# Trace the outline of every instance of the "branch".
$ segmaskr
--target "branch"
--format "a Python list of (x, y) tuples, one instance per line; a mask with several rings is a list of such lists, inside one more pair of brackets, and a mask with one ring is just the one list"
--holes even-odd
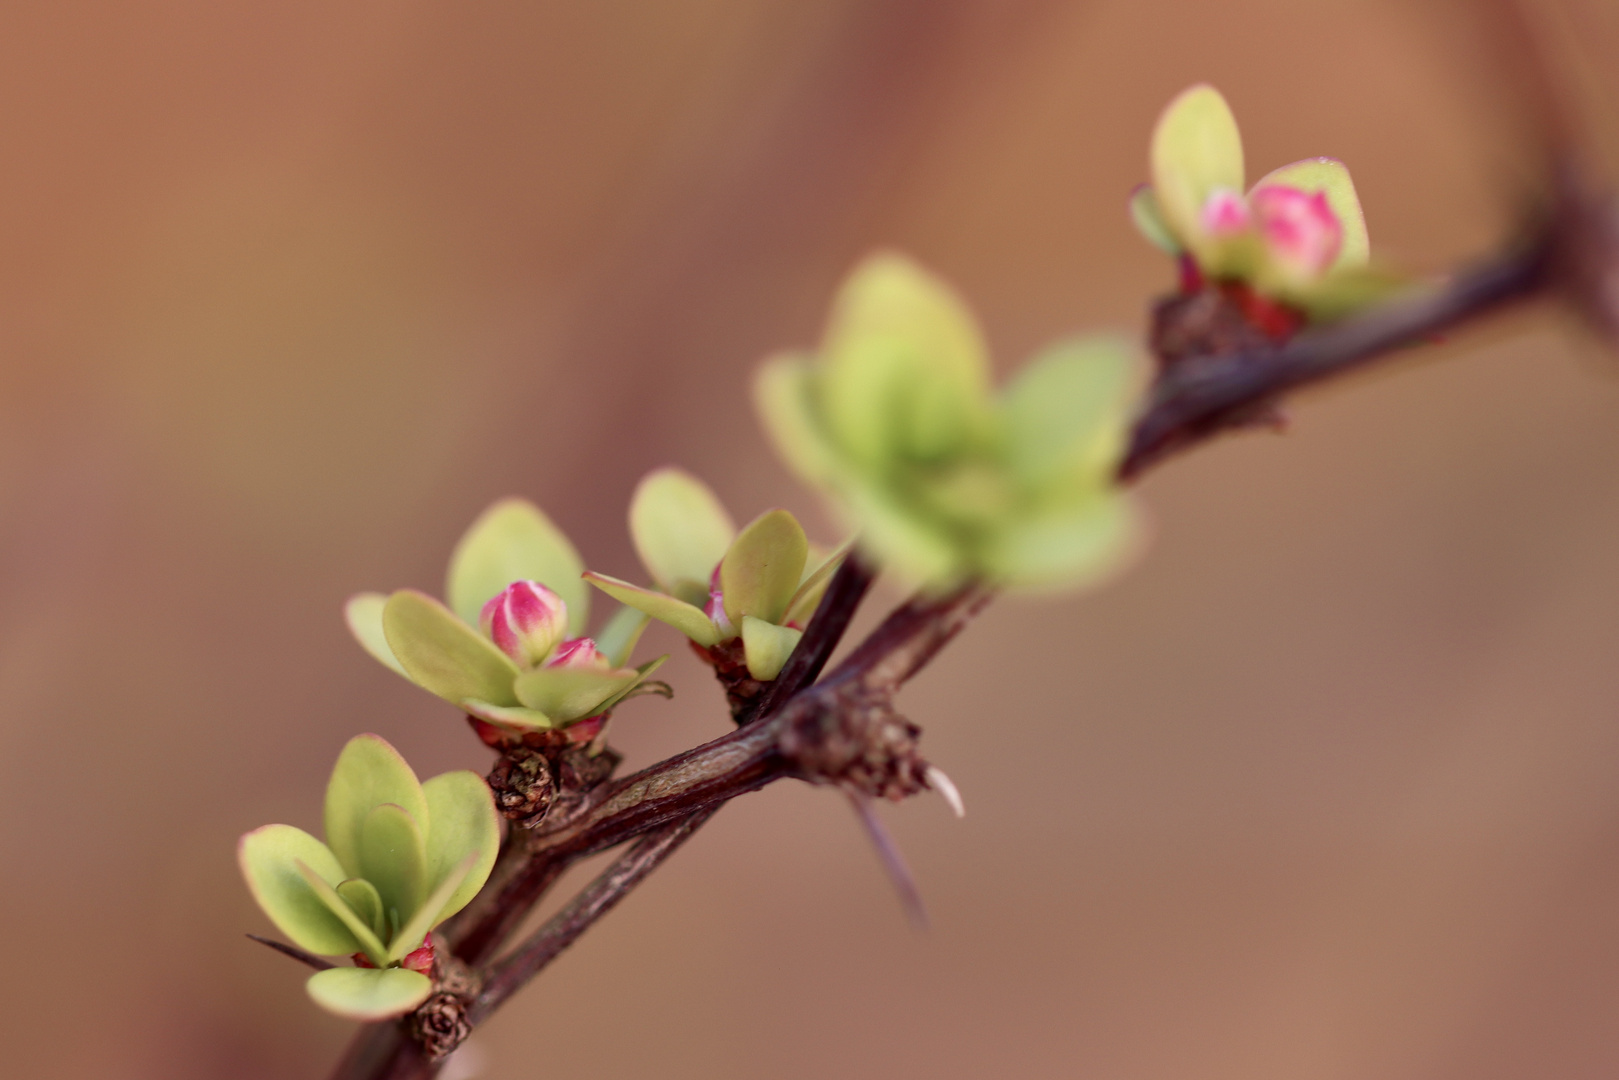
[(478, 1024), (551, 962), (684, 843), (717, 810), (716, 806), (700, 810), (644, 836), (516, 950), (492, 969), (467, 1016), (469, 1023)]
[(1133, 481), (1144, 468), (1236, 425), (1256, 407), (1288, 391), (1351, 371), (1396, 350), (1541, 292), (1552, 279), (1559, 237), (1549, 228), (1535, 241), (1457, 275), (1438, 290), (1388, 302), (1366, 313), (1303, 334), (1276, 348), (1191, 357), (1166, 370), (1155, 385), (1146, 410), (1136, 423), (1128, 452), (1119, 469), (1120, 481)]
[[(796, 695), (774, 715), (596, 790), (586, 809), (550, 831), (543, 826), (529, 835), (531, 856), (579, 858), (606, 849), (685, 814), (711, 807), (785, 777), (870, 788), (876, 771), (892, 779), (927, 766), (904, 739), (894, 741), (888, 698), (957, 634), (994, 594), (986, 587), (971, 584), (943, 597), (916, 599), (893, 612), (862, 645), (822, 681)], [(865, 767), (858, 778), (848, 775), (858, 758)], [(894, 797), (890, 787), (866, 794)]]

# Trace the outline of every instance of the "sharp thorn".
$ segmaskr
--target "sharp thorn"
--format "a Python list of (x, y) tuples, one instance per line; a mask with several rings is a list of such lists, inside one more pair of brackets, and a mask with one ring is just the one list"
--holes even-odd
[(964, 818), (965, 814), (964, 802), (957, 787), (941, 769), (931, 765), (926, 769), (925, 776), (929, 786), (937, 791), (949, 805), (958, 819)]
[(282, 942), (249, 933), (248, 938), (307, 965), (317, 970), (325, 970), (338, 966), (333, 963), (299, 948)]
[(909, 921), (916, 930), (927, 930), (929, 923), (925, 907), (916, 883), (895, 842), (881, 822), (868, 798), (853, 792), (847, 792), (849, 799), (898, 895)]

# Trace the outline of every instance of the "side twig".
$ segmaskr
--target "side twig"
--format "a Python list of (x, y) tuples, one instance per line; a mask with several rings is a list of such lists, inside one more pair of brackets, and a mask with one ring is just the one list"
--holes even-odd
[(491, 970), (467, 1018), (472, 1025), (480, 1022), (536, 975), (680, 847), (719, 807), (703, 809), (645, 835), (541, 928)]

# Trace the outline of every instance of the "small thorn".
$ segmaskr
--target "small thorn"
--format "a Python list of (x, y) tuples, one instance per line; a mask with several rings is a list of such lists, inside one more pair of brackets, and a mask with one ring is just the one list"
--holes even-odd
[(893, 884), (908, 918), (915, 930), (927, 930), (929, 923), (925, 907), (916, 883), (895, 842), (877, 816), (868, 798), (855, 792), (846, 792), (878, 855), (879, 859)]
[(958, 819), (964, 818), (965, 814), (964, 802), (957, 787), (941, 769), (930, 765), (924, 773), (929, 786), (936, 790), (947, 802)]
[(274, 950), (301, 962), (317, 970), (325, 970), (338, 966), (331, 962), (294, 946), (281, 942), (249, 933), (247, 937)]

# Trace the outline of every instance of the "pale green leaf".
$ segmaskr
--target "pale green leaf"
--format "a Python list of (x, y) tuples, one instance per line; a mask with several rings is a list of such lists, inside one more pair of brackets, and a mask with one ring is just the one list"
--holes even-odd
[(1094, 337), (1064, 341), (1040, 353), (1007, 387), (1002, 397), (1004, 441), (1008, 467), (1027, 485), (1038, 486), (1056, 477), (1078, 473), (1095, 484), (1109, 483), (1131, 419), (1131, 407), (1141, 380), (1142, 367), (1133, 348), (1121, 339)]
[(1303, 308), (1314, 322), (1326, 322), (1345, 317), (1372, 305), (1388, 301), (1400, 293), (1433, 287), (1416, 284), (1407, 276), (1375, 263), (1359, 266), (1347, 266), (1331, 273), (1318, 281), (1285, 293), (1283, 297)]
[(620, 602), (671, 626), (701, 646), (708, 648), (720, 640), (719, 630), (700, 608), (663, 593), (648, 589), (597, 572), (588, 572), (583, 579)]
[(481, 853), (474, 852), (452, 867), (438, 883), (432, 892), (402, 926), (388, 948), (386, 959), (389, 963), (396, 962), (422, 945), (428, 932), (442, 920), (448, 904), (481, 860)]
[(434, 889), (466, 858), (476, 855), (470, 870), (438, 914), (440, 922), (458, 912), (477, 894), (489, 877), (500, 846), (499, 819), (489, 787), (483, 778), (472, 772), (463, 770), (441, 774), (423, 783), (423, 791), (430, 808), (430, 822), (427, 839), (428, 879)]
[(372, 962), (379, 964), (385, 962), (386, 950), (379, 935), (375, 934), (367, 923), (339, 894), (332, 883), (301, 859), (295, 859), (293, 865), (313, 894), (347, 929), (359, 945), (358, 951), (363, 951)]
[(543, 713), (520, 706), (497, 706), (474, 699), (466, 699), (460, 704), (468, 713), (505, 730), (518, 733), (546, 730), (559, 726)]
[(361, 948), (359, 940), (313, 891), (297, 867), (300, 861), (315, 868), (322, 877), (335, 883), (347, 876), (330, 848), (308, 833), (288, 825), (275, 824), (262, 827), (244, 835), (238, 843), (238, 862), (251, 894), (274, 925), (294, 943), (309, 952), (325, 955), (351, 954)]
[(804, 481), (823, 486), (831, 482), (840, 470), (840, 453), (830, 441), (815, 391), (818, 380), (816, 371), (802, 354), (782, 354), (765, 361), (758, 370), (754, 384), (755, 407), (765, 431), (784, 460)]
[(706, 600), (711, 576), (735, 536), (735, 524), (710, 488), (692, 475), (678, 468), (666, 467), (651, 472), (637, 485), (629, 511), (629, 525), (634, 546), (644, 566), (663, 590), (687, 602), (700, 605)]
[(722, 594), (726, 616), (737, 627), (746, 614), (772, 623), (781, 622), (796, 591), (808, 556), (808, 541), (800, 524), (788, 511), (777, 509), (762, 514), (739, 533), (720, 565)]
[(419, 822), (427, 819), (427, 805), (416, 776), (406, 761), (388, 742), (373, 734), (362, 734), (348, 741), (335, 764), (326, 791), (324, 809), (324, 826), (328, 845), (347, 872), (337, 876), (334, 881), (349, 877), (364, 877), (360, 861), (361, 837), (365, 822), (373, 807), (389, 802), (402, 808)]
[(1132, 192), (1129, 202), (1130, 216), (1138, 231), (1152, 244), (1171, 256), (1179, 256), (1183, 249), (1164, 220), (1155, 195), (1150, 185), (1140, 185)]
[(422, 973), (402, 968), (374, 968), (336, 967), (316, 973), (307, 981), (306, 988), (311, 999), (327, 1012), (356, 1021), (379, 1021), (411, 1013), (428, 998), (432, 991), (432, 982)]
[(871, 486), (850, 486), (845, 495), (845, 511), (858, 530), (857, 546), (877, 565), (894, 573), (909, 585), (940, 589), (956, 584), (971, 572), (971, 552), (939, 524), (903, 505), (884, 491)]
[(635, 671), (635, 678), (616, 692), (601, 705), (599, 711), (605, 712), (613, 708), (633, 691), (668, 660), (669, 656), (665, 654), (639, 666)]
[(535, 580), (553, 590), (567, 604), (570, 636), (582, 635), (589, 619), (589, 592), (579, 579), (585, 567), (570, 541), (537, 506), (520, 498), (507, 498), (494, 503), (470, 526), (457, 545), (451, 557), (446, 594), (450, 607), (467, 625), (478, 626), (482, 606), (511, 583), (520, 580)]
[(744, 646), (746, 664), (750, 675), (756, 680), (771, 681), (778, 675), (802, 637), (802, 630), (775, 625), (751, 616), (744, 616), (741, 621), (741, 636)]
[(622, 667), (627, 664), (642, 634), (650, 620), (650, 616), (630, 606), (621, 606), (596, 634), (595, 639), (598, 649), (606, 656), (613, 667)]
[(399, 674), (409, 677), (387, 643), (382, 624), (382, 611), (387, 599), (385, 595), (373, 592), (365, 592), (354, 595), (346, 602), (344, 610), (346, 622), (353, 636), (369, 654)]
[(559, 725), (596, 714), (603, 702), (635, 682), (635, 672), (622, 669), (599, 670), (575, 667), (545, 667), (521, 673), (515, 684), (516, 693), (524, 706), (543, 712)]
[(790, 601), (783, 621), (805, 626), (814, 613), (833, 576), (853, 546), (852, 538), (821, 561), (815, 570), (804, 577)]
[(870, 256), (853, 271), (838, 294), (821, 350), (820, 397), (825, 426), (839, 447), (866, 467), (878, 467), (895, 458), (931, 462), (975, 441), (986, 423), (989, 382), (986, 351), (980, 330), (968, 306), (947, 283), (909, 259), (893, 252)]
[(415, 590), (400, 590), (391, 596), (384, 608), (383, 623), (389, 645), (413, 682), (453, 704), (472, 697), (504, 706), (517, 703), (510, 687), (518, 668), (501, 650), (439, 602)]
[(1369, 257), (1369, 238), (1363, 211), (1348, 170), (1340, 160), (1322, 157), (1299, 161), (1272, 171), (1254, 185), (1254, 190), (1269, 186), (1286, 186), (1310, 193), (1324, 192), (1328, 203), (1342, 226), (1342, 247), (1330, 269), (1365, 265)]
[(1243, 148), (1237, 124), (1225, 99), (1212, 87), (1201, 83), (1181, 92), (1162, 113), (1153, 132), (1150, 154), (1152, 186), (1161, 215), (1170, 232), (1195, 251), (1201, 251), (1210, 242), (1201, 224), (1202, 209), (1211, 194), (1219, 188), (1241, 195), (1245, 189)]
[(982, 572), (986, 578), (1008, 587), (1035, 590), (1071, 589), (1094, 584), (1118, 571), (1136, 550), (1137, 519), (1132, 502), (1121, 494), (1103, 491), (1082, 504), (1057, 513), (1010, 522), (984, 546)]
[(429, 888), (424, 824), (430, 825), (430, 817), (419, 821), (401, 807), (392, 803), (384, 803), (372, 808), (362, 824), (358, 857), (357, 875), (371, 882), (380, 894), (385, 912), (400, 921), (407, 919), (418, 907)]
[(379, 938), (387, 935), (389, 923), (382, 899), (376, 888), (367, 880), (355, 877), (342, 881), (335, 886), (336, 892), (348, 906)]

